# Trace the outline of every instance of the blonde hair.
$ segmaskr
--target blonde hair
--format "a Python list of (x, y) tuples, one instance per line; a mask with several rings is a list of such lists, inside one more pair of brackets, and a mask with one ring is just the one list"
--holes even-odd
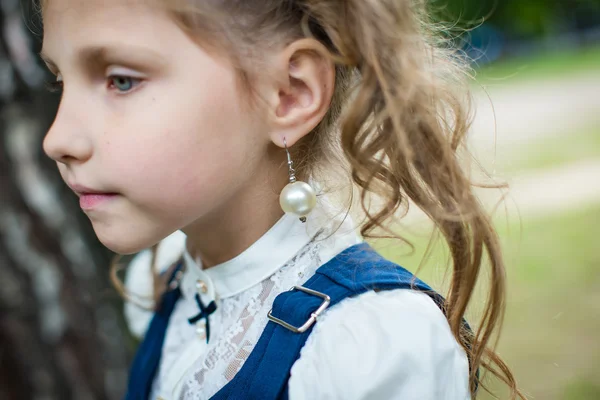
[[(263, 50), (281, 47), (299, 38), (313, 37), (328, 48), (336, 65), (336, 86), (330, 110), (316, 129), (293, 147), (298, 174), (314, 175), (319, 164), (338, 158), (341, 149), (359, 193), (366, 221), (360, 230), (364, 237), (372, 237), (377, 230), (388, 230), (386, 222), (410, 200), (426, 213), (443, 235), (449, 247), (452, 260), (452, 275), (444, 309), (453, 334), (468, 354), (471, 370), (470, 381), (473, 397), (477, 386), (483, 386), (475, 372), (482, 366), (509, 386), (512, 398), (525, 398), (518, 389), (511, 371), (494, 350), (493, 338), (495, 329), (502, 324), (505, 302), (505, 269), (498, 238), (490, 219), (473, 192), (473, 185), (460, 164), (457, 152), (469, 126), (470, 114), (464, 95), (468, 89), (468, 76), (465, 61), (440, 38), (441, 27), (429, 21), (424, 2), (408, 0), (225, 0), (154, 0), (168, 9), (184, 29), (207, 46), (226, 52), (238, 68), (241, 81), (251, 90), (251, 76), (258, 72)], [(479, 276), (485, 265), (489, 265), (490, 287), (481, 320), (472, 334), (464, 330), (462, 322)], [(372, 193), (383, 199), (383, 206), (374, 211), (367, 204)], [(165, 280), (157, 278), (155, 292), (157, 298), (164, 292)], [(124, 292), (114, 265), (112, 275), (118, 287)]]

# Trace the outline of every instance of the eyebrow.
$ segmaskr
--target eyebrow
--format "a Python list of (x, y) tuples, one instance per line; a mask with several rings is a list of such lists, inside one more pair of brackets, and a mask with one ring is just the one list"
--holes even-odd
[[(120, 44), (115, 45), (99, 46), (93, 46), (85, 47), (77, 51), (76, 58), (83, 65), (89, 67), (101, 64), (120, 63), (132, 64), (138, 67), (148, 67), (148, 64), (152, 64), (153, 69), (166, 65), (166, 59), (155, 51), (146, 47)], [(43, 48), (39, 55), (51, 70), (58, 70), (57, 65)]]

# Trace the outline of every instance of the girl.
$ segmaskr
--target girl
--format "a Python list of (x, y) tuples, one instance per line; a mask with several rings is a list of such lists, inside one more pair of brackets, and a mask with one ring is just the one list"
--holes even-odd
[[(145, 251), (136, 258), (128, 275), (129, 297), (144, 301), (144, 285), (156, 271), (152, 320), (127, 306), (132, 328), (144, 337), (130, 374), (127, 399), (287, 398), (302, 399), (466, 399), (476, 395), (480, 367), (487, 368), (509, 385), (514, 399), (518, 394), (511, 372), (488, 345), (495, 326), (501, 318), (504, 299), (504, 267), (495, 231), (471, 190), (470, 182), (459, 166), (456, 152), (468, 125), (458, 89), (461, 81), (460, 63), (450, 50), (435, 46), (422, 2), (405, 0), (186, 0), (175, 1), (47, 0), (40, 5), (45, 28), (42, 56), (63, 92), (57, 116), (44, 141), (44, 149), (57, 163), (65, 182), (75, 191), (101, 242), (116, 253), (132, 254), (161, 242), (152, 253)], [(403, 269), (379, 257), (362, 239), (389, 230), (389, 219), (410, 200), (424, 211), (442, 232), (451, 250), (453, 271), (449, 292), (445, 300)], [(489, 258), (491, 285), (482, 320), (473, 332), (463, 319), (486, 253)], [(353, 225), (340, 192), (355, 189), (364, 216)]]

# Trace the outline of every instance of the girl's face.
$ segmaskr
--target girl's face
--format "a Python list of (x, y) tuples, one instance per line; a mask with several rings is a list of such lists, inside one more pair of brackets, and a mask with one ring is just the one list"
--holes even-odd
[(80, 197), (81, 206), (89, 217), (99, 238), (106, 246), (119, 253), (133, 253), (154, 244), (172, 232), (190, 225), (235, 198), (252, 179), (252, 174), (263, 167), (270, 138), (257, 114), (248, 109), (245, 94), (239, 89), (235, 71), (225, 58), (209, 54), (184, 33), (166, 12), (139, 2), (120, 0), (50, 0), (44, 10), (43, 56), (52, 71), (63, 84), (63, 92), (57, 116), (44, 141), (44, 151), (56, 161), (63, 179)]

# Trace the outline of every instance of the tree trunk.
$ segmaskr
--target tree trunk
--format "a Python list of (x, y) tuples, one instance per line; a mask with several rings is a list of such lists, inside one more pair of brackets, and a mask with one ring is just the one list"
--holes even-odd
[(63, 183), (54, 163), (44, 155), (41, 148), (43, 136), (55, 113), (59, 98), (43, 91), (43, 82), (49, 78), (40, 66), (36, 54), (41, 40), (28, 34), (33, 24), (28, 23), (17, 0), (0, 0), (0, 279), (0, 400), (53, 399), (120, 399), (124, 392), (128, 366), (134, 343), (125, 328), (121, 311), (122, 303), (109, 283), (107, 268), (111, 255), (98, 243), (87, 219), (79, 209), (76, 197)]

